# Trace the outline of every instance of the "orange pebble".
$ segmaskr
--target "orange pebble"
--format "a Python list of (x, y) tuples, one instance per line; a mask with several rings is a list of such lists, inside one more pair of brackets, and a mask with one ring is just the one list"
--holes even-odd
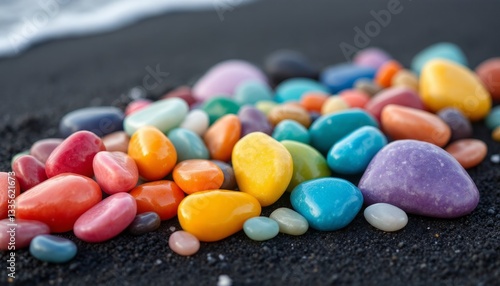
[(397, 61), (393, 60), (392, 60), (383, 64), (377, 71), (375, 78), (375, 82), (380, 86), (386, 88), (391, 86), (392, 79), (395, 74), (400, 70), (403, 68)]
[(359, 90), (344, 90), (344, 91), (340, 93), (340, 97), (352, 108), (364, 108), (364, 107), (370, 100), (370, 96), (366, 94), (366, 93)]
[(224, 175), (221, 169), (214, 163), (208, 160), (192, 159), (194, 160), (186, 160), (177, 164), (173, 171), (173, 178), (175, 182), (185, 193), (190, 194), (201, 191), (219, 189), (224, 181)]
[(134, 160), (138, 168), (140, 176), (147, 180), (156, 180), (161, 179), (171, 172), (175, 165), (177, 160), (177, 153), (175, 147), (167, 137), (158, 129), (152, 126), (145, 126), (138, 129), (132, 136), (129, 143), (128, 153)]
[(226, 162), (230, 160), (232, 151), (235, 145), (240, 138), (241, 134), (241, 123), (239, 119), (235, 114), (229, 114), (222, 117), (215, 122), (207, 131), (204, 136), (204, 140), (209, 151), (211, 158), (215, 160), (226, 161)]
[(166, 180), (161, 180), (142, 184), (131, 190), (130, 194), (135, 198), (137, 205), (137, 214), (148, 212), (155, 212), (159, 215), (161, 220), (166, 220), (174, 217), (177, 213), (178, 206), (185, 196), (182, 190), (177, 186), (175, 182)]
[(485, 157), (487, 153), (487, 145), (483, 141), (475, 139), (462, 139), (454, 142), (449, 145), (445, 150), (451, 155), (465, 168), (471, 168), (476, 166), (482, 162)]
[(300, 103), (303, 108), (311, 112), (311, 111), (320, 113), (321, 111), (322, 106), (329, 96), (323, 93), (313, 92), (309, 92), (311, 93), (304, 94), (301, 99)]

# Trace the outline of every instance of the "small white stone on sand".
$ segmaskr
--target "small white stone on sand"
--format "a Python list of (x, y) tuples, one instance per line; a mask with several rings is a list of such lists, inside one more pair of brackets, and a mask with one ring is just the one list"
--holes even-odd
[(364, 214), (365, 219), (374, 227), (387, 232), (397, 231), (405, 227), (408, 221), (407, 215), (404, 211), (397, 207), (386, 203), (378, 203), (369, 206), (365, 209)]
[(494, 164), (500, 163), (500, 154), (495, 154), (490, 157), (491, 162), (496, 163)]
[(232, 279), (227, 275), (220, 275), (218, 278), (217, 286), (231, 286), (232, 284)]
[(173, 232), (177, 229), (173, 226), (172, 226), (168, 229), (172, 232)]

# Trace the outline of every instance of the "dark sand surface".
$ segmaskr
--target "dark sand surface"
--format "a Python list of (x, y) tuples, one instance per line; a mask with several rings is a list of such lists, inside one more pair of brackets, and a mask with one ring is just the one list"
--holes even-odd
[[(386, 233), (376, 230), (366, 222), (360, 213), (347, 228), (334, 232), (320, 232), (311, 230), (301, 237), (281, 235), (267, 242), (253, 242), (240, 233), (217, 243), (203, 243), (200, 251), (193, 257), (183, 257), (173, 254), (166, 245), (172, 227), (180, 229), (176, 219), (165, 221), (157, 232), (139, 237), (123, 234), (107, 243), (91, 244), (81, 242), (69, 233), (64, 235), (77, 243), (80, 251), (74, 260), (66, 264), (54, 265), (37, 261), (24, 249), (16, 253), (17, 262), (16, 285), (164, 285), (168, 284), (215, 285), (220, 275), (228, 275), (235, 285), (323, 285), (327, 284), (402, 285), (500, 285), (500, 166), (490, 162), (490, 155), (500, 153), (500, 144), (492, 141), (488, 131), (480, 121), (475, 125), (474, 137), (483, 139), (489, 146), (487, 160), (469, 172), (480, 190), (481, 199), (478, 208), (469, 216), (451, 220), (441, 220), (410, 215), (407, 227), (396, 233)], [(289, 48), (304, 52), (319, 68), (346, 60), (339, 47), (340, 42), (353, 43), (356, 26), (363, 28), (373, 17), (369, 12), (386, 9), (388, 1), (326, 1), (275, 0), (259, 2), (225, 11), (222, 22), (215, 9), (193, 13), (176, 13), (150, 19), (113, 33), (82, 38), (68, 39), (41, 44), (16, 58), (0, 59), (0, 170), (10, 171), (10, 158), (16, 153), (26, 149), (38, 139), (56, 136), (58, 121), (68, 111), (91, 105), (125, 105), (129, 100), (125, 94), (134, 86), (141, 86), (150, 68), (168, 73), (147, 96), (155, 98), (177, 85), (192, 84), (209, 67), (223, 59), (236, 58), (248, 60), (262, 66), (264, 58), (275, 49)], [(441, 41), (455, 42), (463, 48), (472, 68), (489, 57), (500, 56), (499, 17), (500, 3), (493, 1), (409, 1), (401, 1), (402, 12), (392, 16), (391, 22), (370, 40), (370, 45), (382, 47), (407, 66), (414, 54), (430, 44)], [(7, 285), (6, 253), (1, 253), (0, 261), (0, 285)], [(278, 206), (290, 206), (287, 194), (274, 206), (265, 208), (262, 215), (267, 215)]]

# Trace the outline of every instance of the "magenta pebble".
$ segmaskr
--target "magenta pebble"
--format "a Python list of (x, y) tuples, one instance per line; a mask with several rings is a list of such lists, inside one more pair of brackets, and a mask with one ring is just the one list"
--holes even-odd
[(16, 177), (20, 185), (21, 191), (26, 191), (44, 181), (47, 180), (47, 177), (44, 164), (37, 160), (34, 156), (28, 155), (23, 155), (15, 160), (12, 167)]
[(29, 246), (32, 239), (36, 236), (42, 234), (49, 234), (50, 230), (49, 226), (42, 222), (29, 220), (17, 219), (13, 222), (8, 219), (0, 220), (0, 250), (16, 250), (24, 248)]
[(46, 138), (48, 139), (43, 139), (38, 141), (33, 144), (30, 150), (30, 154), (40, 161), (40, 162), (45, 163), (48, 158), (54, 149), (58, 146), (63, 142), (63, 139), (55, 138)]

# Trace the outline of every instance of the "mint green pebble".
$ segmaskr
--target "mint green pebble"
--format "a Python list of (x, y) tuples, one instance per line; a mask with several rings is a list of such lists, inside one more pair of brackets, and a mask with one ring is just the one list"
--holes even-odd
[(287, 119), (288, 120), (284, 120), (277, 124), (273, 132), (272, 137), (278, 141), (287, 140), (291, 140), (300, 142), (306, 144), (310, 144), (310, 136), (308, 130), (302, 125), (296, 121)]
[(271, 213), (270, 218), (274, 220), (278, 223), (279, 227), (281, 233), (298, 236), (298, 235), (302, 235), (308, 231), (309, 225), (306, 219), (302, 215), (295, 211), (288, 208), (282, 207), (275, 210)]
[(221, 96), (217, 96), (210, 99), (206, 101), (203, 105), (201, 109), (205, 111), (209, 115), (210, 125), (216, 121), (223, 116), (229, 114), (237, 114), (241, 106), (235, 101), (233, 99)]
[(263, 241), (271, 239), (275, 237), (279, 232), (279, 227), (278, 222), (272, 219), (265, 217), (259, 216), (261, 217), (254, 217), (247, 220), (243, 225), (243, 229), (246, 235), (251, 239), (257, 241)]
[(30, 155), (30, 150), (25, 150), (23, 151), (18, 153), (13, 156), (11, 160), (11, 168), (12, 168), (14, 161), (18, 158), (24, 155)]
[(181, 128), (175, 128), (168, 133), (168, 137), (174, 146), (176, 150), (177, 154), (177, 162), (192, 159), (209, 159), (209, 154), (208, 150), (200, 136), (192, 131), (187, 129)]
[(124, 125), (124, 129), (130, 137), (138, 128), (149, 125), (156, 127), (165, 134), (172, 129), (178, 127), (183, 121), (189, 110), (188, 104), (183, 99), (177, 98), (170, 98), (157, 101), (142, 109), (126, 117), (123, 124)]
[(272, 100), (272, 95), (273, 97), (272, 91), (268, 85), (264, 83), (255, 81), (246, 81), (239, 85), (236, 90), (233, 98), (236, 102), (242, 106), (248, 104), (255, 105), (258, 101), (267, 100)]

